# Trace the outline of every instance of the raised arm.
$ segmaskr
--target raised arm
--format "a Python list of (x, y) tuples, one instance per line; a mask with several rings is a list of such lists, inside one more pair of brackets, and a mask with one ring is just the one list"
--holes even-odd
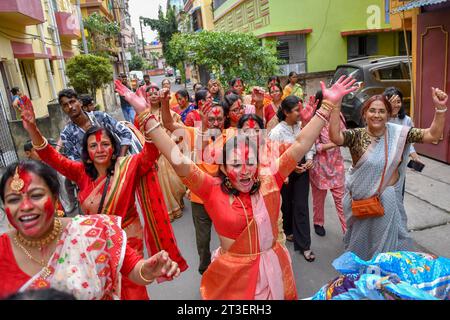
[[(161, 103), (161, 116), (163, 124), (163, 126), (171, 132), (173, 132), (178, 129), (182, 129), (183, 125), (179, 123), (176, 122), (173, 118), (170, 111), (170, 99), (168, 100), (162, 100)], [(162, 92), (168, 91), (168, 89), (163, 89)]]
[[(145, 133), (146, 140), (152, 141), (164, 156), (168, 159), (178, 176), (185, 177), (189, 174), (193, 163), (190, 158), (184, 156), (176, 144), (160, 125), (160, 124), (150, 112), (146, 111), (146, 102), (144, 98), (140, 97), (124, 86), (120, 81), (115, 81), (116, 89), (119, 94), (124, 96), (125, 98), (135, 110), (137, 114), (141, 132)], [(164, 96), (161, 98), (166, 104), (170, 98), (170, 92), (166, 91), (163, 91)]]
[[(316, 113), (316, 114), (307, 125), (303, 128), (293, 144), (286, 152), (290, 156), (297, 162), (301, 160), (305, 154), (309, 151), (319, 135), (321, 130), (326, 123), (326, 119), (330, 118), (330, 113), (336, 112), (334, 109), (338, 109), (336, 106), (340, 104), (343, 97), (347, 94), (357, 89), (358, 88), (352, 85), (357, 81), (351, 77), (342, 76), (332, 87), (327, 89), (322, 81), (321, 85), (324, 99), (320, 108)], [(337, 111), (338, 118), (330, 119), (330, 126), (333, 122), (337, 122), (338, 128), (340, 123), (339, 114)]]
[(447, 109), (448, 95), (440, 89), (431, 87), (432, 94), (432, 98), (435, 109), (435, 115), (430, 127), (426, 129), (423, 129), (423, 138), (422, 143), (429, 143), (438, 142), (441, 137), (443, 133), (445, 122), (445, 118)]
[(47, 141), (40, 132), (36, 124), (36, 120), (33, 107), (25, 104), (20, 107), (21, 116), (24, 129), (27, 131), (32, 141), (33, 146), (36, 150), (41, 159), (63, 175), (74, 182), (78, 183), (81, 176), (79, 172), (84, 169), (83, 163), (70, 160), (57, 152)]

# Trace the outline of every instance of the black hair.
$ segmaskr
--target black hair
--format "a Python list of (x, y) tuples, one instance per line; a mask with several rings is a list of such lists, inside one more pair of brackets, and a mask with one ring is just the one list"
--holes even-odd
[(275, 80), (277, 82), (275, 83), (281, 84), (281, 81), (279, 77), (277, 76), (273, 76), (269, 77), (267, 81), (267, 85), (268, 85)]
[(24, 145), (23, 148), (25, 153), (26, 152), (31, 152), (31, 151), (33, 148), (32, 142), (31, 140), (27, 140)]
[(240, 81), (245, 88), (244, 82), (240, 77), (237, 77), (233, 78), (230, 82), (230, 87), (233, 88), (236, 83), (236, 82)]
[(17, 292), (5, 298), (5, 300), (77, 300), (73, 294), (51, 288), (47, 288), (44, 289), (27, 290), (23, 292)]
[(198, 108), (198, 102), (202, 100), (206, 100), (207, 99), (208, 91), (209, 90), (203, 89), (199, 90), (195, 93), (195, 103)]
[(98, 178), (98, 172), (89, 156), (88, 147), (87, 142), (89, 137), (99, 131), (103, 131), (110, 138), (113, 149), (114, 149), (111, 161), (111, 164), (107, 170), (107, 174), (112, 176), (114, 172), (115, 163), (120, 154), (120, 144), (118, 140), (114, 136), (111, 131), (105, 128), (96, 126), (93, 126), (87, 130), (83, 138), (82, 145), (82, 149), (81, 158), (85, 168), (85, 172), (94, 180)]
[(288, 80), (289, 79), (295, 74), (296, 75), (298, 75), (298, 73), (294, 71), (291, 71), (288, 76)]
[(269, 95), (271, 92), (271, 90), (273, 86), (274, 86), (280, 89), (280, 93), (283, 93), (283, 88), (282, 88), (280, 83), (276, 83), (274, 84), (269, 87)]
[(315, 110), (314, 111), (314, 115), (318, 109), (319, 110), (320, 106), (321, 107), (323, 99), (323, 94), (322, 90), (318, 90), (315, 95), (315, 99), (317, 102), (317, 100), (319, 101)]
[(150, 75), (146, 74), (142, 77), (145, 79), (146, 78), (150, 79)]
[(152, 89), (157, 89), (159, 92), (160, 88), (157, 86), (158, 85), (153, 84), (149, 85), (146, 89), (146, 92), (148, 92)]
[(242, 99), (241, 98), (237, 93), (233, 92), (228, 92), (230, 93), (225, 94), (221, 104), (224, 110), (224, 115), (225, 119), (224, 126), (225, 129), (229, 128), (230, 124), (230, 122), (229, 115), (231, 106), (237, 101)]
[(94, 102), (94, 100), (90, 95), (86, 94), (81, 94), (79, 98), (82, 103), (82, 105), (86, 107), (87, 106)]
[(398, 118), (400, 119), (404, 119), (406, 115), (405, 106), (404, 108), (403, 99), (403, 93), (398, 88), (394, 87), (387, 87), (383, 93), (383, 94), (387, 99), (389, 102), (389, 99), (393, 97), (394, 95), (398, 95), (401, 101), (401, 107), (398, 113)]
[(299, 102), (301, 101), (297, 96), (291, 95), (290, 95), (283, 100), (279, 109), (278, 110), (276, 115), (280, 122), (285, 120), (286, 116), (284, 112), (286, 112), (290, 113), (294, 108), (298, 106)]
[[(245, 139), (245, 145), (251, 147), (254, 151), (256, 155), (256, 160), (258, 164), (259, 158), (258, 146), (252, 139), (251, 141), (249, 136), (235, 136), (231, 138), (224, 144), (222, 153), (223, 155), (223, 160), (224, 166), (226, 166), (227, 152), (231, 152), (234, 149), (238, 148), (238, 142), (242, 142), (242, 139)], [(227, 183), (228, 177), (219, 169), (219, 178), (222, 180), (221, 185), (221, 189), (224, 193), (233, 195), (237, 196), (241, 193), (237, 189), (228, 187), (226, 181)], [(249, 193), (252, 194), (256, 193), (260, 187), (260, 183), (258, 179), (253, 185)]]
[(164, 78), (161, 82), (161, 86), (163, 86), (164, 82), (168, 81), (169, 83), (170, 84), (171, 84), (170, 80), (168, 78)]
[(196, 82), (193, 86), (193, 90), (195, 91), (195, 89), (197, 86), (201, 86), (199, 87), (204, 88), (203, 84), (199, 82), (197, 84)]
[(13, 87), (11, 90), (12, 95), (15, 95), (13, 96), (17, 95), (17, 94), (20, 90), (20, 88), (18, 87)]
[(78, 99), (78, 95), (76, 91), (72, 89), (62, 89), (58, 94), (58, 102), (61, 103), (61, 99), (64, 97), (69, 98), (67, 99), (74, 98)]
[(42, 178), (55, 198), (59, 198), (60, 186), (56, 171), (43, 162), (34, 160), (30, 160), (22, 160), (17, 163), (10, 164), (6, 169), (0, 180), (0, 196), (4, 204), (5, 195), (6, 183), (9, 178), (13, 177), (16, 171), (17, 165), (19, 168), (19, 172), (23, 170), (29, 171)]
[(187, 90), (185, 89), (181, 89), (177, 91), (176, 94), (181, 96), (186, 99), (189, 99), (189, 94)]
[(264, 123), (263, 119), (255, 114), (251, 113), (249, 114), (244, 114), (240, 119), (237, 125), (238, 130), (239, 129), (242, 129), (244, 125), (248, 120), (252, 119), (257, 122), (260, 128), (260, 129), (264, 129)]

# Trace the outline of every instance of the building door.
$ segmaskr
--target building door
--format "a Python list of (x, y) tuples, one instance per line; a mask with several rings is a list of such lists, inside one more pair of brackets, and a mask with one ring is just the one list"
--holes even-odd
[[(445, 10), (423, 13), (418, 16), (417, 37), (418, 48), (417, 59), (417, 73), (416, 90), (417, 96), (415, 104), (415, 125), (421, 128), (426, 128), (430, 126), (435, 114), (434, 106), (433, 106), (430, 87), (437, 87), (449, 93), (450, 88), (450, 41), (449, 37), (450, 27), (450, 8)], [(443, 135), (438, 144), (416, 144), (415, 147), (418, 152), (425, 155), (438, 160), (450, 163), (450, 112), (446, 112), (446, 122)]]
[(13, 139), (12, 138), (8, 120), (7, 114), (11, 114), (9, 109), (11, 105), (10, 90), (11, 89), (8, 84), (5, 70), (4, 66), (2, 62), (0, 62), (0, 167), (4, 167), (10, 164), (18, 161), (18, 158)]

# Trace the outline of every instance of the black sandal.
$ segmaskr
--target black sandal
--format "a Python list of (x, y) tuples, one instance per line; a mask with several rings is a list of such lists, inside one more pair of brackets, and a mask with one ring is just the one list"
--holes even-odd
[[(306, 261), (311, 262), (313, 262), (315, 260), (315, 256), (312, 250), (304, 250), (301, 252)], [(309, 252), (309, 254), (307, 255), (304, 253)]]

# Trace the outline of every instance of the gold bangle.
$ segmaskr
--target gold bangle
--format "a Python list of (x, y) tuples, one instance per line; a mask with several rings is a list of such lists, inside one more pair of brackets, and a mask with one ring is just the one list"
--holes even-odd
[(145, 135), (147, 138), (147, 134), (148, 135), (153, 131), (158, 128), (161, 124), (160, 122), (156, 122), (158, 123), (149, 129), (145, 131)]
[(332, 110), (337, 108), (338, 107), (327, 100), (323, 100), (321, 106), (325, 108), (327, 110)]
[(38, 146), (37, 146), (32, 143), (32, 147), (36, 150), (41, 150), (45, 148), (46, 146), (47, 148), (48, 142), (47, 140), (44, 136), (43, 139), (44, 140), (43, 143)]
[(141, 279), (142, 280), (148, 284), (149, 284), (155, 280), (153, 279), (149, 280), (144, 277), (142, 273), (142, 269), (145, 263), (146, 262), (143, 262), (140, 267), (139, 271), (139, 275)]

